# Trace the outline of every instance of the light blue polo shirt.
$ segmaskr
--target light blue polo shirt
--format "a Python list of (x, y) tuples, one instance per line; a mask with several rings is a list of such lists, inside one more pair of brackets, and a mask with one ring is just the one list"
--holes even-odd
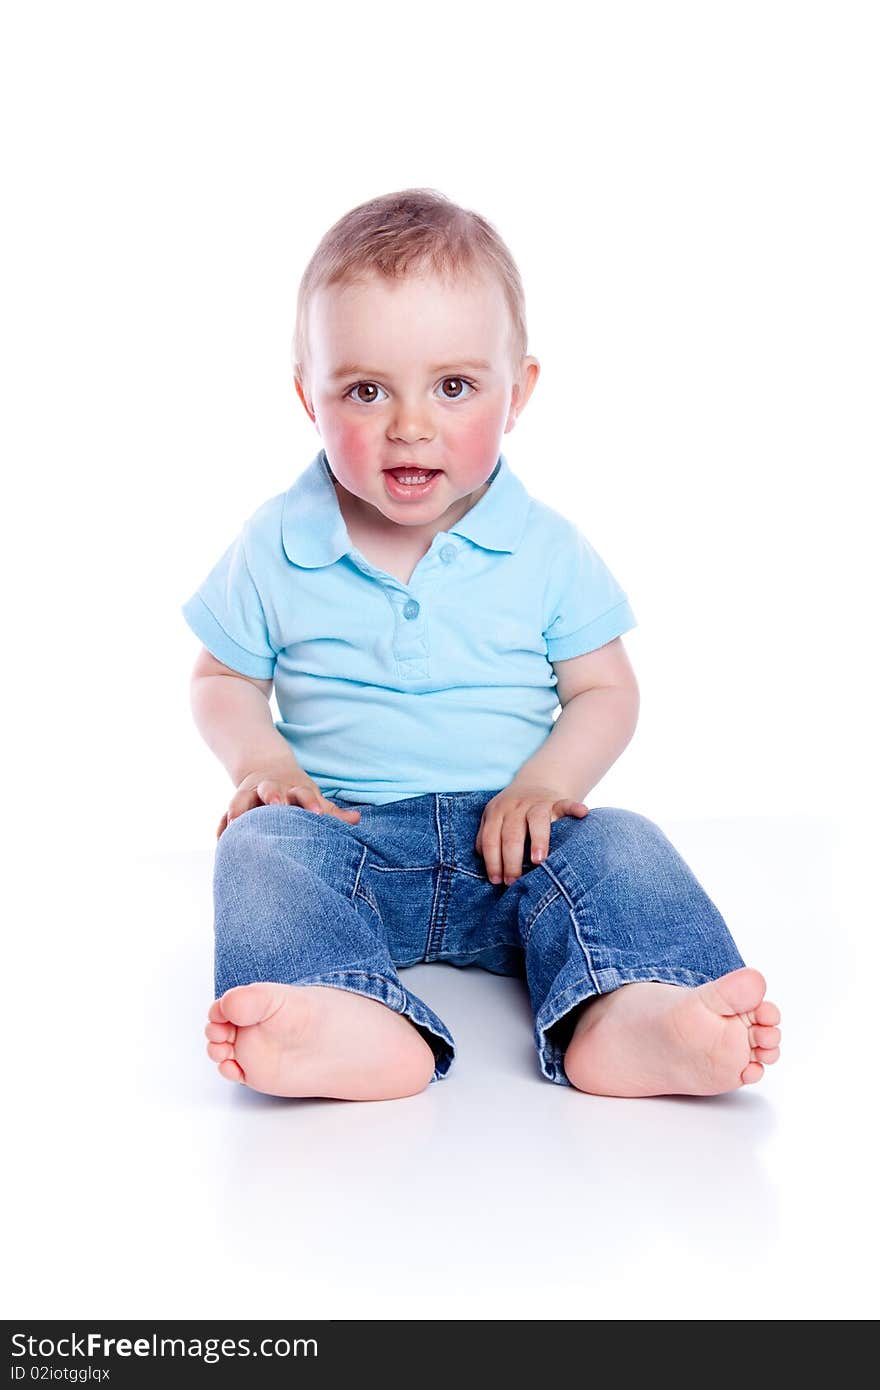
[(552, 662), (593, 651), (637, 625), (626, 596), (595, 550), (565, 516), (530, 496), (501, 453), (486, 492), (451, 530), (438, 532), (407, 584), (372, 565), (351, 543), (323, 448), (288, 490), (266, 501), (254, 513), (181, 611), (195, 634), (218, 660), (247, 676), (273, 678), (280, 719), (274, 722), (299, 763), (325, 794), (344, 801), (379, 804), (433, 792), (502, 789), (550, 734), (558, 702)]

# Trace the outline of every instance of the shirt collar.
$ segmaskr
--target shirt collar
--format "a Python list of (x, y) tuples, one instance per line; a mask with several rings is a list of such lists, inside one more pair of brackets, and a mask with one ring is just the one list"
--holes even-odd
[[(282, 516), (282, 541), (288, 560), (302, 567), (313, 568), (334, 563), (353, 548), (339, 506), (326, 453), (322, 448), (285, 494)], [(486, 492), (448, 533), (464, 537), (485, 549), (504, 552), (515, 551), (523, 535), (531, 499), (522, 483), (511, 471), (505, 456), (500, 454)]]

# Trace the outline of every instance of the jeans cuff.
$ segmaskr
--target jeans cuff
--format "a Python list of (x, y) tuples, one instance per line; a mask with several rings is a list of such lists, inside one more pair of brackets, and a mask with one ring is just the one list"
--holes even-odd
[(296, 985), (322, 985), (344, 989), (377, 1000), (393, 1010), (408, 1018), (433, 1051), (435, 1058), (435, 1069), (429, 1085), (446, 1077), (454, 1059), (455, 1047), (451, 1034), (436, 1014), (419, 998), (396, 981), (380, 974), (362, 971), (340, 970), (296, 979)]
[(624, 971), (609, 967), (595, 972), (595, 977), (583, 977), (552, 996), (538, 1012), (535, 1022), (535, 1039), (542, 1075), (558, 1085), (572, 1086), (564, 1070), (564, 1056), (574, 1028), (574, 1020), (568, 1028), (560, 1028), (555, 1038), (548, 1037), (549, 1031), (562, 1022), (567, 1014), (591, 997), (611, 992), (622, 985), (637, 982), (652, 982), (669, 983), (693, 989), (716, 977), (689, 970), (666, 967), (651, 968), (646, 967), (636, 971)]

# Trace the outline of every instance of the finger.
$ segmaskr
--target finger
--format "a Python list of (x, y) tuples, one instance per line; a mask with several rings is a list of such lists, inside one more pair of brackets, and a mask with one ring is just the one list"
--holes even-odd
[(583, 818), (587, 813), (588, 809), (583, 803), (565, 799), (560, 799), (553, 803), (551, 811), (551, 822), (555, 822), (568, 816)]
[(493, 884), (499, 884), (502, 880), (502, 863), (501, 846), (499, 834), (500, 827), (492, 821), (481, 826), (480, 833), (481, 853), (483, 858), (486, 875)]
[(216, 831), (216, 840), (220, 838), (227, 825), (227, 813), (224, 812)]
[(277, 805), (286, 804), (285, 796), (279, 783), (273, 780), (266, 779), (257, 784), (254, 790), (259, 802), (266, 805)]
[(227, 813), (227, 825), (249, 810), (261, 804), (261, 800), (254, 788), (245, 793), (236, 795), (230, 803)]
[(322, 808), (326, 814), (349, 821), (360, 819), (360, 811), (353, 807), (346, 805), (340, 805), (335, 801), (328, 797), (322, 794), (320, 798)]
[(497, 819), (495, 811), (496, 798), (494, 798), (484, 806), (474, 844), (476, 854), (485, 860), (484, 843), (491, 838), (492, 833), (490, 829), (494, 822), (497, 830)]
[(545, 805), (538, 805), (531, 808), (527, 813), (531, 851), (531, 861), (536, 864), (542, 861), (549, 852), (551, 816), (550, 808)]
[(501, 828), (501, 847), (504, 870), (504, 882), (509, 885), (521, 875), (523, 866), (526, 825), (525, 813), (520, 810), (511, 811), (506, 815)]
[(293, 804), (299, 805), (304, 809), (319, 814), (323, 814), (323, 808), (321, 796), (307, 787), (299, 786), (287, 787), (286, 794), (287, 801)]

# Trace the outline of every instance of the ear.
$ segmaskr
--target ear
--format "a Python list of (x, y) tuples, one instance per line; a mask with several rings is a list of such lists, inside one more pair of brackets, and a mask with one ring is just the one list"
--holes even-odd
[(504, 432), (509, 432), (514, 426), (517, 418), (524, 408), (529, 399), (536, 384), (540, 371), (540, 364), (535, 357), (529, 356), (523, 358), (521, 365), (512, 389), (510, 408)]
[(296, 391), (309, 417), (313, 423), (317, 425), (316, 416), (314, 409), (307, 393), (307, 388), (302, 378), (298, 372), (294, 373), (294, 382)]

